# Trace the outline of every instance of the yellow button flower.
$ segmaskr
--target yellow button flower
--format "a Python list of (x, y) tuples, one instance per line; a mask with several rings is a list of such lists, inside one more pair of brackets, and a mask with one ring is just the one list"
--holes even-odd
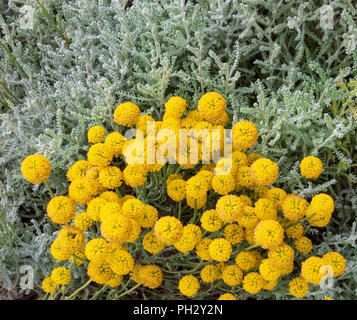
[(212, 258), (217, 261), (224, 262), (230, 259), (231, 254), (232, 252), (232, 248), (231, 243), (227, 240), (223, 238), (215, 238), (217, 239), (213, 239), (209, 246), (209, 253)]
[(195, 276), (191, 275), (186, 275), (180, 279), (178, 286), (180, 292), (184, 295), (188, 297), (191, 297), (195, 295), (198, 291), (200, 287), (199, 281), (198, 280)]
[(50, 163), (48, 159), (42, 155), (38, 154), (34, 154), (26, 157), (23, 161), (21, 165), (21, 171), (25, 179), (29, 182), (33, 184), (38, 184), (42, 182), (46, 181), (50, 174), (52, 168)]
[(300, 169), (301, 175), (307, 178), (308, 179), (317, 179), (320, 175), (323, 169), (323, 165), (320, 159), (317, 158), (313, 156), (307, 156), (301, 161), (300, 165)]
[(140, 117), (140, 111), (139, 107), (135, 104), (131, 102), (125, 102), (118, 105), (113, 114), (115, 123), (119, 125), (124, 126), (131, 127), (136, 124)]
[(95, 126), (94, 126), (89, 129), (87, 134), (88, 138), (88, 142), (93, 144), (102, 142), (105, 136), (105, 129), (102, 127), (97, 125)]

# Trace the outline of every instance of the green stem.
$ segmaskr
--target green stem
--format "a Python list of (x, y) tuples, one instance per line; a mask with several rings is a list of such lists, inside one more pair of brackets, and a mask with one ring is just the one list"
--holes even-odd
[(49, 185), (47, 180), (45, 181), (44, 182), (50, 194), (51, 198), (54, 198), (55, 197), (53, 192)]
[(115, 190), (117, 194), (118, 194), (121, 199), (122, 197), (122, 195), (118, 187), (115, 187)]
[(107, 283), (106, 285), (102, 286), (102, 288), (95, 293), (89, 300), (96, 300), (96, 298), (108, 287)]
[(90, 278), (83, 286), (76, 290), (73, 294), (66, 298), (63, 299), (65, 300), (70, 300), (76, 296), (79, 292), (87, 287), (92, 281)]
[(247, 251), (252, 249), (255, 248), (256, 248), (260, 246), (257, 244), (253, 244), (255, 245), (252, 245), (244, 249), (243, 250), (243, 251)]
[(126, 295), (131, 292), (138, 288), (141, 284), (142, 283), (139, 283), (135, 285), (135, 286), (121, 294), (112, 300), (116, 300), (125, 295)]
[(286, 231), (289, 228), (294, 226), (299, 223), (304, 223), (302, 222), (306, 221), (316, 215), (316, 213), (314, 213), (309, 216), (303, 219), (301, 219), (286, 226), (285, 229)]
[(179, 201), (178, 208), (179, 206), (178, 211), (178, 219), (181, 220), (181, 215), (182, 207), (181, 209), (182, 204), (180, 203), (183, 201)]

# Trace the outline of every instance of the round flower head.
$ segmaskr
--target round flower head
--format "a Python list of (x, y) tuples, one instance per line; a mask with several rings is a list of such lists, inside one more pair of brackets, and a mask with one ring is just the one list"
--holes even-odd
[(263, 290), (267, 290), (270, 291), (274, 289), (277, 285), (278, 284), (278, 280), (265, 280), (264, 278)]
[(133, 188), (136, 188), (145, 184), (147, 180), (147, 173), (144, 169), (143, 166), (136, 164), (130, 164), (132, 165), (127, 165), (123, 171), (124, 180), (127, 185)]
[(187, 196), (197, 199), (201, 198), (205, 196), (209, 187), (208, 186), (206, 180), (203, 176), (202, 176), (197, 175), (192, 177), (186, 181), (186, 192)]
[(213, 125), (219, 125), (226, 126), (230, 120), (229, 117), (228, 113), (226, 111), (221, 114), (221, 115), (217, 120), (213, 122)]
[[(136, 128), (137, 130), (141, 130), (144, 136), (146, 136), (148, 133), (148, 123), (151, 122), (154, 124), (155, 120), (149, 115), (145, 114), (143, 115), (141, 115), (139, 119), (136, 123)], [(153, 132), (154, 134), (155, 127), (153, 127)]]
[(314, 216), (307, 220), (312, 226), (319, 227), (325, 227), (329, 222), (331, 218), (332, 214), (334, 210), (334, 202), (332, 198), (326, 194), (322, 193), (314, 196), (311, 201), (309, 206), (306, 211), (306, 218), (314, 214)]
[[(60, 261), (64, 261), (70, 258), (70, 257), (73, 252), (72, 252), (63, 246), (61, 242), (57, 240), (56, 240), (51, 244), (50, 249), (51, 254), (54, 259)], [(74, 251), (73, 249), (72, 251)]]
[(113, 273), (111, 277), (106, 283), (106, 284), (112, 288), (118, 287), (122, 282), (123, 278), (123, 276), (121, 275), (119, 275), (115, 273)]
[(200, 276), (203, 282), (206, 283), (211, 283), (218, 279), (218, 271), (216, 266), (211, 264), (205, 266), (201, 269)]
[(322, 258), (312, 256), (301, 263), (301, 276), (308, 282), (312, 284), (319, 284), (321, 280), (321, 279), (325, 274), (324, 268), (322, 268), (325, 264)]
[(94, 221), (100, 221), (101, 219), (102, 212), (106, 205), (110, 203), (110, 204), (114, 204), (114, 202), (108, 202), (102, 198), (98, 197), (96, 198), (95, 198), (90, 201), (89, 202), (87, 206), (87, 212), (90, 218)]
[(248, 271), (254, 268), (256, 268), (260, 261), (260, 259), (258, 259), (257, 251), (243, 251), (239, 252), (235, 259), (235, 263), (244, 271)]
[(106, 191), (102, 193), (97, 197), (106, 200), (108, 202), (117, 202), (121, 207), (122, 202), (121, 198), (113, 191)]
[(156, 208), (151, 205), (147, 204), (144, 206), (143, 213), (137, 220), (137, 221), (142, 228), (149, 228), (154, 226), (158, 219), (158, 212)]
[(86, 211), (84, 211), (77, 214), (74, 219), (74, 225), (80, 229), (84, 231), (88, 230), (92, 225), (94, 221), (93, 220)]
[[(300, 223), (298, 223), (286, 229), (285, 228), (285, 233), (289, 238), (296, 239), (300, 238), (303, 234), (304, 232), (304, 228), (302, 224)], [(287, 222), (290, 223), (292, 222)]]
[[(42, 289), (43, 289), (45, 293), (51, 294), (54, 290), (56, 286), (55, 282), (53, 281), (51, 277), (46, 277), (42, 282)], [(58, 287), (57, 288), (58, 290)]]
[(124, 202), (121, 209), (122, 210), (122, 214), (130, 218), (137, 220), (142, 218), (144, 214), (145, 206), (145, 204), (141, 201), (139, 199), (133, 198), (135, 199), (130, 199)]
[(243, 272), (241, 268), (236, 265), (228, 265), (230, 266), (225, 267), (222, 273), (222, 279), (227, 285), (232, 286), (236, 286), (238, 285), (242, 282), (243, 278)]
[(168, 186), (170, 183), (171, 182), (177, 179), (179, 179), (183, 180), (183, 178), (181, 174), (172, 174), (168, 176), (166, 180), (166, 185)]
[(269, 159), (265, 158), (263, 158), (256, 160), (251, 166), (251, 174), (255, 182), (259, 185), (263, 185), (265, 186), (273, 184), (277, 179), (278, 178), (279, 168), (277, 164)]
[(125, 141), (125, 139), (123, 135), (118, 132), (113, 132), (111, 133), (110, 133), (106, 136), (104, 144), (109, 147), (110, 150), (114, 157), (115, 156), (120, 156), (122, 153), (122, 148)]
[(235, 175), (238, 171), (239, 168), (243, 166), (248, 166), (247, 155), (244, 153), (238, 150), (232, 152), (232, 174)]
[(222, 116), (226, 109), (226, 104), (225, 100), (219, 93), (213, 92), (208, 92), (201, 97), (198, 103), (198, 108), (197, 108), (202, 117), (207, 120), (213, 122), (217, 121)]
[(48, 215), (54, 223), (61, 224), (65, 224), (70, 222), (74, 217), (77, 209), (76, 208), (75, 204), (69, 197), (63, 196), (57, 196), (53, 198), (49, 201), (49, 202), (46, 209)]
[(309, 254), (313, 247), (313, 245), (310, 239), (304, 236), (302, 236), (294, 241), (294, 245), (297, 251), (298, 251), (304, 254)]
[(53, 282), (57, 285), (66, 285), (70, 282), (71, 278), (71, 274), (69, 270), (63, 267), (58, 267), (54, 269), (53, 269), (51, 273), (51, 278)]
[(89, 149), (87, 154), (88, 160), (93, 166), (97, 166), (99, 168), (103, 168), (109, 165), (112, 160), (113, 156), (112, 150), (111, 149), (107, 144), (101, 143), (96, 143), (98, 144), (93, 144)]
[(294, 260), (294, 250), (288, 245), (284, 243), (282, 243), (282, 244), (268, 251), (268, 257), (272, 265), (278, 268), (282, 268), (287, 265), (291, 264)]
[(243, 120), (234, 124), (232, 128), (232, 139), (233, 147), (236, 151), (237, 150), (245, 152), (248, 149), (255, 145), (258, 139), (258, 131), (255, 125), (250, 121)]
[(172, 245), (178, 241), (179, 241), (182, 236), (183, 232), (183, 227), (181, 221), (176, 218), (172, 216), (165, 216), (161, 218), (156, 222), (154, 227), (155, 233), (158, 239), (164, 243), (168, 245)]
[(262, 277), (264, 280), (273, 281), (277, 280), (281, 275), (280, 269), (273, 265), (272, 261), (269, 259), (263, 259), (259, 267), (259, 272)]
[(118, 250), (113, 255), (112, 254), (108, 260), (110, 267), (114, 272), (120, 275), (125, 275), (132, 271), (134, 267), (134, 260), (132, 256), (127, 251), (123, 250)]
[(252, 164), (257, 160), (263, 157), (262, 156), (262, 155), (258, 153), (252, 152), (254, 153), (251, 153), (247, 154), (247, 166), (251, 166), (251, 164)]
[(78, 178), (82, 178), (86, 177), (87, 174), (89, 169), (90, 169), (94, 166), (85, 160), (80, 160), (78, 161), (77, 161), (71, 166), (67, 172), (67, 176), (69, 180), (69, 181), (73, 181)]
[(289, 290), (290, 294), (298, 298), (302, 298), (303, 297), (307, 294), (309, 289), (309, 285), (307, 281), (304, 278), (300, 277), (299, 278), (295, 278), (290, 281), (289, 284)]
[(285, 199), (287, 195), (286, 193), (283, 189), (279, 188), (272, 188), (268, 190), (265, 196), (266, 199), (268, 199), (273, 202), (276, 208), (276, 210), (281, 211), (282, 209), (282, 204)]
[(255, 228), (256, 226), (259, 222), (260, 221), (257, 215), (256, 214), (255, 210), (253, 207), (246, 205), (248, 206), (245, 206), (243, 215), (237, 219), (238, 224), (243, 227), (250, 229)]
[(92, 200), (96, 193), (97, 193), (97, 189), (95, 185), (92, 180), (85, 178), (79, 178), (71, 182), (71, 183), (68, 188), (68, 194), (69, 198), (73, 200), (74, 202), (78, 204), (83, 205), (87, 204), (90, 200)]
[(221, 296), (217, 299), (220, 300), (237, 300), (237, 299), (233, 294), (229, 293), (227, 293), (220, 295)]
[(212, 258), (216, 261), (223, 262), (229, 260), (232, 252), (232, 248), (231, 243), (227, 240), (223, 238), (215, 238), (217, 239), (213, 239), (209, 246), (209, 253)]
[(231, 192), (235, 189), (235, 182), (233, 176), (230, 174), (224, 174), (220, 175), (215, 175), (212, 180), (212, 187), (215, 192), (221, 195), (226, 195)]
[(255, 245), (256, 243), (255, 236), (254, 232), (255, 234), (255, 228), (245, 228), (244, 233), (245, 231), (245, 240), (251, 245)]
[(86, 237), (83, 231), (75, 226), (70, 225), (66, 225), (61, 228), (57, 236), (57, 239), (61, 245), (63, 249), (73, 253), (84, 245), (86, 238)]
[(138, 239), (140, 235), (142, 230), (141, 227), (137, 221), (133, 219), (130, 219), (132, 226), (132, 228), (129, 237), (124, 241), (128, 243), (133, 243)]
[(196, 244), (196, 253), (199, 258), (204, 261), (208, 261), (212, 260), (212, 258), (209, 252), (209, 247), (212, 241), (212, 239), (206, 238), (204, 238)]
[(186, 193), (186, 183), (184, 180), (180, 179), (176, 179), (172, 181), (167, 185), (167, 195), (173, 200), (177, 202), (182, 200), (185, 199)]
[(277, 221), (273, 220), (261, 220), (258, 224), (254, 230), (254, 234), (256, 243), (265, 249), (270, 249), (276, 247), (282, 243), (284, 238), (284, 230), (282, 226)]
[(109, 263), (105, 261), (89, 261), (87, 269), (87, 273), (91, 280), (99, 284), (105, 284), (109, 282), (113, 275), (113, 272), (109, 265)]
[(196, 225), (192, 224), (187, 225), (183, 227), (183, 232), (181, 237), (178, 241), (174, 243), (175, 248), (179, 251), (186, 254), (188, 252), (194, 249), (196, 245), (202, 238), (202, 232), (200, 228)]
[(216, 206), (216, 210), (217, 210), (222, 221), (231, 223), (235, 221), (237, 221), (238, 218), (243, 215), (244, 211), (244, 207), (242, 202), (238, 196), (232, 195), (225, 195), (227, 196), (223, 196), (217, 201)]
[(307, 209), (307, 201), (298, 195), (290, 194), (289, 196), (288, 194), (282, 204), (282, 210), (285, 218), (289, 219), (290, 221), (294, 222), (304, 217)]
[(115, 187), (119, 187), (122, 185), (123, 175), (121, 171), (118, 167), (113, 166), (109, 166), (99, 171), (99, 181), (105, 188), (110, 189), (114, 189)]
[(333, 268), (333, 276), (336, 277), (337, 277), (343, 274), (345, 270), (346, 265), (346, 261), (344, 257), (340, 254), (337, 252), (331, 252), (324, 254), (322, 257), (324, 264), (329, 265)]
[(163, 250), (165, 246), (164, 243), (159, 240), (158, 239), (155, 234), (155, 232), (156, 231), (152, 230), (145, 234), (145, 235), (142, 240), (143, 248), (148, 252), (152, 254), (156, 254), (162, 250)]
[(201, 225), (203, 229), (209, 231), (209, 232), (213, 232), (217, 231), (222, 228), (223, 224), (223, 222), (220, 217), (217, 211), (213, 209), (209, 210), (204, 211), (200, 219)]
[(38, 154), (34, 154), (26, 157), (23, 161), (21, 165), (21, 171), (25, 179), (29, 182), (33, 184), (38, 184), (42, 182), (46, 181), (50, 174), (52, 168), (50, 163), (48, 159), (42, 155)]
[(247, 292), (251, 294), (255, 294), (259, 293), (262, 289), (264, 284), (264, 279), (259, 274), (255, 272), (251, 272), (244, 276), (243, 281), (243, 289)]
[(273, 202), (267, 199), (259, 199), (259, 200), (255, 202), (255, 212), (257, 216), (260, 220), (277, 220), (277, 212), (275, 206)]
[(78, 266), (82, 265), (87, 259), (84, 248), (79, 248), (81, 249), (76, 250), (72, 256), (71, 256), (69, 260), (71, 263), (75, 263)]
[(91, 261), (94, 260), (98, 261), (105, 260), (108, 254), (109, 250), (109, 246), (107, 242), (103, 239), (99, 238), (96, 238), (91, 240), (86, 244), (85, 249), (85, 254), (87, 258)]
[(186, 199), (187, 205), (193, 209), (195, 209), (193, 208), (199, 209), (203, 208), (206, 203), (207, 199), (207, 194), (202, 195), (200, 198), (197, 198), (197, 196), (192, 196), (188, 194), (186, 194)]
[(186, 110), (188, 105), (187, 101), (186, 100), (182, 98), (177, 96), (173, 96), (166, 102), (165, 107), (165, 114), (173, 118), (180, 118)]
[(255, 182), (251, 174), (251, 170), (250, 167), (246, 166), (241, 166), (243, 167), (239, 167), (236, 174), (236, 188), (237, 186), (242, 187), (246, 187), (250, 189), (253, 189), (255, 186)]
[(198, 291), (200, 287), (199, 281), (198, 280), (195, 276), (191, 275), (186, 275), (180, 279), (178, 286), (180, 292), (184, 295), (188, 297), (191, 297), (195, 295)]
[(301, 175), (307, 178), (308, 179), (317, 179), (320, 175), (323, 169), (323, 165), (320, 159), (317, 158), (313, 156), (308, 156), (303, 159), (300, 164), (300, 169)]
[(234, 223), (233, 224), (229, 224), (225, 226), (223, 233), (224, 238), (229, 241), (232, 245), (240, 243), (245, 239), (244, 235), (244, 231), (242, 227), (238, 224)]
[(125, 242), (130, 236), (132, 229), (132, 224), (129, 218), (125, 216), (121, 215), (116, 215), (112, 214), (107, 216), (103, 220), (101, 224), (101, 234), (106, 240), (111, 241)]
[(88, 142), (93, 144), (102, 142), (105, 136), (105, 129), (102, 127), (97, 125), (95, 126), (94, 126), (89, 129), (87, 134), (88, 138)]
[(147, 287), (151, 289), (154, 289), (160, 286), (163, 280), (163, 274), (161, 269), (156, 265), (155, 265), (149, 264), (151, 265), (146, 265), (141, 267), (140, 270), (140, 282), (142, 282), (143, 286)]
[(135, 104), (130, 102), (125, 102), (118, 105), (113, 114), (115, 123), (119, 125), (124, 126), (131, 127), (136, 124), (140, 117), (140, 111), (139, 107)]

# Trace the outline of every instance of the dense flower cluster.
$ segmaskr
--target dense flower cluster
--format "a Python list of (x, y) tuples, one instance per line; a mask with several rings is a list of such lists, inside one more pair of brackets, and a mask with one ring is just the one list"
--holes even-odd
[[(324, 227), (331, 219), (334, 209), (334, 202), (330, 195), (319, 193), (310, 200), (272, 185), (279, 180), (279, 167), (276, 162), (255, 152), (248, 151), (259, 141), (258, 128), (251, 122), (243, 119), (232, 125), (231, 140), (232, 150), (227, 154), (223, 148), (226, 137), (224, 131), (230, 120), (226, 110), (226, 100), (217, 92), (208, 92), (200, 98), (197, 109), (188, 111), (189, 102), (178, 96), (171, 97), (166, 103), (162, 120), (156, 120), (150, 115), (142, 114), (136, 104), (129, 102), (120, 103), (114, 113), (114, 121), (119, 125), (139, 129), (143, 137), (128, 140), (117, 130), (106, 135), (104, 127), (92, 126), (88, 132), (89, 147), (86, 160), (78, 160), (67, 170), (68, 195), (53, 195), (47, 206), (47, 215), (54, 223), (62, 225), (50, 249), (52, 257), (62, 264), (73, 263), (84, 269), (91, 281), (114, 288), (120, 286), (125, 276), (137, 284), (153, 290), (160, 287), (171, 274), (182, 272), (170, 264), (171, 254), (178, 257), (189, 266), (200, 275), (191, 274), (186, 269), (176, 284), (177, 291), (187, 297), (195, 297), (206, 284), (232, 287), (241, 286), (246, 293), (254, 295), (263, 290), (274, 290), (281, 278), (290, 275), (289, 293), (298, 298), (304, 297), (309, 289), (309, 284), (318, 284), (329, 270), (337, 277), (344, 273), (346, 262), (338, 252), (330, 252), (321, 257), (310, 256), (301, 263), (301, 275), (293, 275), (296, 255), (309, 255), (313, 250), (313, 241), (306, 236), (305, 226)], [(41, 155), (31, 155), (22, 162), (21, 171), (27, 181), (36, 184), (46, 181), (51, 170), (50, 162)], [(68, 285), (71, 279), (71, 272), (60, 265), (41, 283), (46, 293), (54, 294), (60, 286)], [(301, 161), (300, 168), (303, 177), (316, 179), (322, 171), (322, 162), (314, 157), (306, 157)], [(160, 196), (165, 197), (167, 211), (162, 209), (163, 203), (147, 196), (151, 189), (159, 190)], [(184, 149), (178, 141), (181, 129), (189, 129), (190, 140)], [(235, 296), (229, 292), (220, 295), (219, 300), (235, 300)], [(200, 151), (195, 162), (187, 155), (196, 148)], [(169, 135), (160, 135), (165, 128)], [(210, 161), (204, 161), (207, 155)]]

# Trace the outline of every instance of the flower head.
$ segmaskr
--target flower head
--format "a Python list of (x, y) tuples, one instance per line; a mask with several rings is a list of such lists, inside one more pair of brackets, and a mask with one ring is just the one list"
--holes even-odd
[(49, 201), (49, 202), (46, 209), (48, 215), (54, 223), (63, 224), (69, 223), (74, 217), (77, 209), (76, 208), (74, 201), (69, 198), (70, 197), (62, 196), (57, 196), (53, 198)]
[(300, 277), (299, 278), (295, 278), (290, 281), (289, 284), (289, 292), (294, 296), (298, 298), (301, 298), (305, 296), (308, 292), (309, 288), (309, 284), (308, 283), (304, 278)]
[(294, 241), (294, 245), (297, 251), (298, 251), (304, 254), (307, 254), (312, 250), (313, 246), (312, 241), (308, 238), (304, 236), (302, 236), (300, 237)]
[(307, 208), (307, 201), (298, 195), (290, 194), (289, 196), (288, 194), (282, 204), (282, 210), (285, 218), (286, 218), (293, 222), (303, 218), (306, 212)]
[(135, 104), (130, 102), (125, 102), (118, 105), (113, 114), (115, 123), (119, 125), (130, 127), (131, 127), (136, 124), (140, 117), (140, 111), (139, 107)]
[(202, 117), (207, 120), (210, 121), (214, 122), (220, 119), (224, 113), (226, 109), (226, 104), (225, 100), (219, 93), (213, 92), (208, 92), (201, 97), (198, 103), (198, 110)]
[(50, 276), (53, 282), (57, 285), (66, 285), (70, 282), (71, 278), (71, 274), (69, 270), (63, 267), (58, 267), (54, 269), (53, 269)]
[(240, 284), (242, 282), (243, 278), (243, 272), (241, 268), (236, 265), (229, 265), (223, 269), (222, 275), (222, 279), (227, 285), (232, 286), (236, 286)]
[(87, 134), (88, 138), (88, 142), (93, 144), (102, 142), (105, 136), (105, 129), (101, 126), (95, 125), (97, 126), (94, 126), (89, 129)]
[(272, 184), (277, 180), (279, 171), (279, 168), (277, 164), (269, 159), (265, 158), (263, 158), (256, 160), (251, 166), (251, 174), (254, 180), (258, 185), (262, 185), (266, 186)]
[(337, 277), (343, 274), (345, 270), (346, 265), (346, 261), (344, 257), (340, 254), (337, 252), (332, 251), (323, 255), (322, 257), (324, 264), (326, 264), (332, 266), (334, 275), (332, 276)]
[(222, 262), (229, 260), (232, 252), (232, 248), (231, 243), (227, 240), (223, 238), (217, 238), (212, 240), (212, 241), (209, 245), (209, 253), (212, 258), (217, 261)]
[(225, 195), (227, 196), (223, 196), (217, 201), (216, 205), (216, 209), (222, 221), (232, 223), (232, 222), (237, 221), (238, 218), (243, 215), (244, 211), (244, 206), (242, 202), (238, 196), (234, 195)]
[(264, 284), (264, 279), (256, 272), (251, 272), (244, 276), (243, 281), (243, 289), (247, 292), (251, 294), (255, 294), (259, 293), (262, 289)]
[(274, 220), (263, 220), (259, 222), (254, 231), (254, 234), (257, 245), (258, 244), (265, 249), (270, 249), (276, 247), (282, 243), (284, 238), (284, 230), (280, 223)]
[(179, 241), (182, 236), (183, 232), (183, 227), (181, 221), (176, 218), (172, 216), (165, 216), (161, 218), (156, 222), (154, 227), (155, 233), (158, 239), (164, 243), (168, 245), (172, 245), (178, 241)]
[(300, 164), (300, 169), (301, 175), (307, 178), (308, 179), (317, 179), (320, 175), (323, 169), (323, 165), (320, 159), (317, 158), (313, 156), (308, 156), (303, 159)]
[(33, 184), (38, 184), (42, 182), (46, 181), (50, 174), (52, 168), (50, 163), (48, 159), (42, 155), (38, 154), (34, 154), (26, 157), (23, 161), (21, 165), (21, 171), (25, 179), (29, 182)]
[(180, 292), (184, 295), (188, 297), (191, 297), (195, 295), (198, 291), (200, 287), (198, 279), (195, 276), (191, 275), (186, 275), (180, 279), (178, 287)]
[(257, 142), (258, 138), (258, 131), (255, 125), (250, 121), (243, 120), (234, 124), (232, 128), (232, 139), (233, 147), (235, 150), (239, 150), (244, 152), (248, 149), (252, 147)]
[(165, 105), (165, 114), (173, 118), (180, 118), (185, 112), (187, 108), (188, 104), (186, 100), (182, 98), (177, 96), (172, 96), (174, 97), (169, 98)]

